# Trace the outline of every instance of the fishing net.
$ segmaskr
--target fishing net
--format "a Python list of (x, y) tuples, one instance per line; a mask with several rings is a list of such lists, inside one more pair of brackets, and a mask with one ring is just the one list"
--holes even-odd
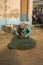
[(26, 39), (19, 39), (15, 38), (17, 39), (13, 38), (11, 42), (8, 44), (8, 48), (11, 49), (15, 49), (24, 50), (34, 48), (36, 44), (35, 40), (31, 39), (32, 38)]

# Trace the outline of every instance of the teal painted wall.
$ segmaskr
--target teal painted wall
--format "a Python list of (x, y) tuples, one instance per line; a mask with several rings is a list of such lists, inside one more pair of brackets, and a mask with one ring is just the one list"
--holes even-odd
[[(3, 19), (0, 19), (0, 31), (2, 27), (2, 25), (6, 25), (11, 24), (18, 25), (22, 22), (18, 19), (5, 19), (7, 20)], [(26, 24), (30, 24), (28, 25), (32, 24), (32, 20), (30, 20), (28, 21), (23, 22)]]
[(22, 20), (26, 21), (27, 19), (27, 15), (26, 14), (22, 14), (21, 16), (21, 20)]

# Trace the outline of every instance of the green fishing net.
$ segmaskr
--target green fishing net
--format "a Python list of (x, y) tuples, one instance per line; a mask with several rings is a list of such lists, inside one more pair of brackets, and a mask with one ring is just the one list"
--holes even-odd
[(15, 49), (24, 50), (33, 48), (37, 45), (36, 44), (35, 40), (31, 39), (32, 38), (26, 39), (21, 39), (13, 38), (11, 42), (8, 44), (8, 48), (11, 49)]

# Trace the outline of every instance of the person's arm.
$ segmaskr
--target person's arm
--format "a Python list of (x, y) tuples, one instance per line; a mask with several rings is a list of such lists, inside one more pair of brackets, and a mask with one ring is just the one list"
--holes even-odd
[(14, 29), (13, 35), (17, 35), (18, 36), (19, 35), (18, 31), (18, 27)]
[(15, 30), (15, 33), (18, 37), (19, 34), (17, 30)]
[(32, 34), (32, 30), (31, 27), (27, 26), (28, 31), (30, 31), (24, 36), (26, 37), (30, 36)]

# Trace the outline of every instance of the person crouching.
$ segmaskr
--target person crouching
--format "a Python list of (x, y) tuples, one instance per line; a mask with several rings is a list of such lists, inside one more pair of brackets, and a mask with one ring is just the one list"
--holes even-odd
[(30, 38), (28, 37), (32, 34), (32, 30), (31, 27), (25, 24), (26, 23), (21, 23), (18, 27), (14, 32), (17, 37), (21, 39), (28, 38)]

